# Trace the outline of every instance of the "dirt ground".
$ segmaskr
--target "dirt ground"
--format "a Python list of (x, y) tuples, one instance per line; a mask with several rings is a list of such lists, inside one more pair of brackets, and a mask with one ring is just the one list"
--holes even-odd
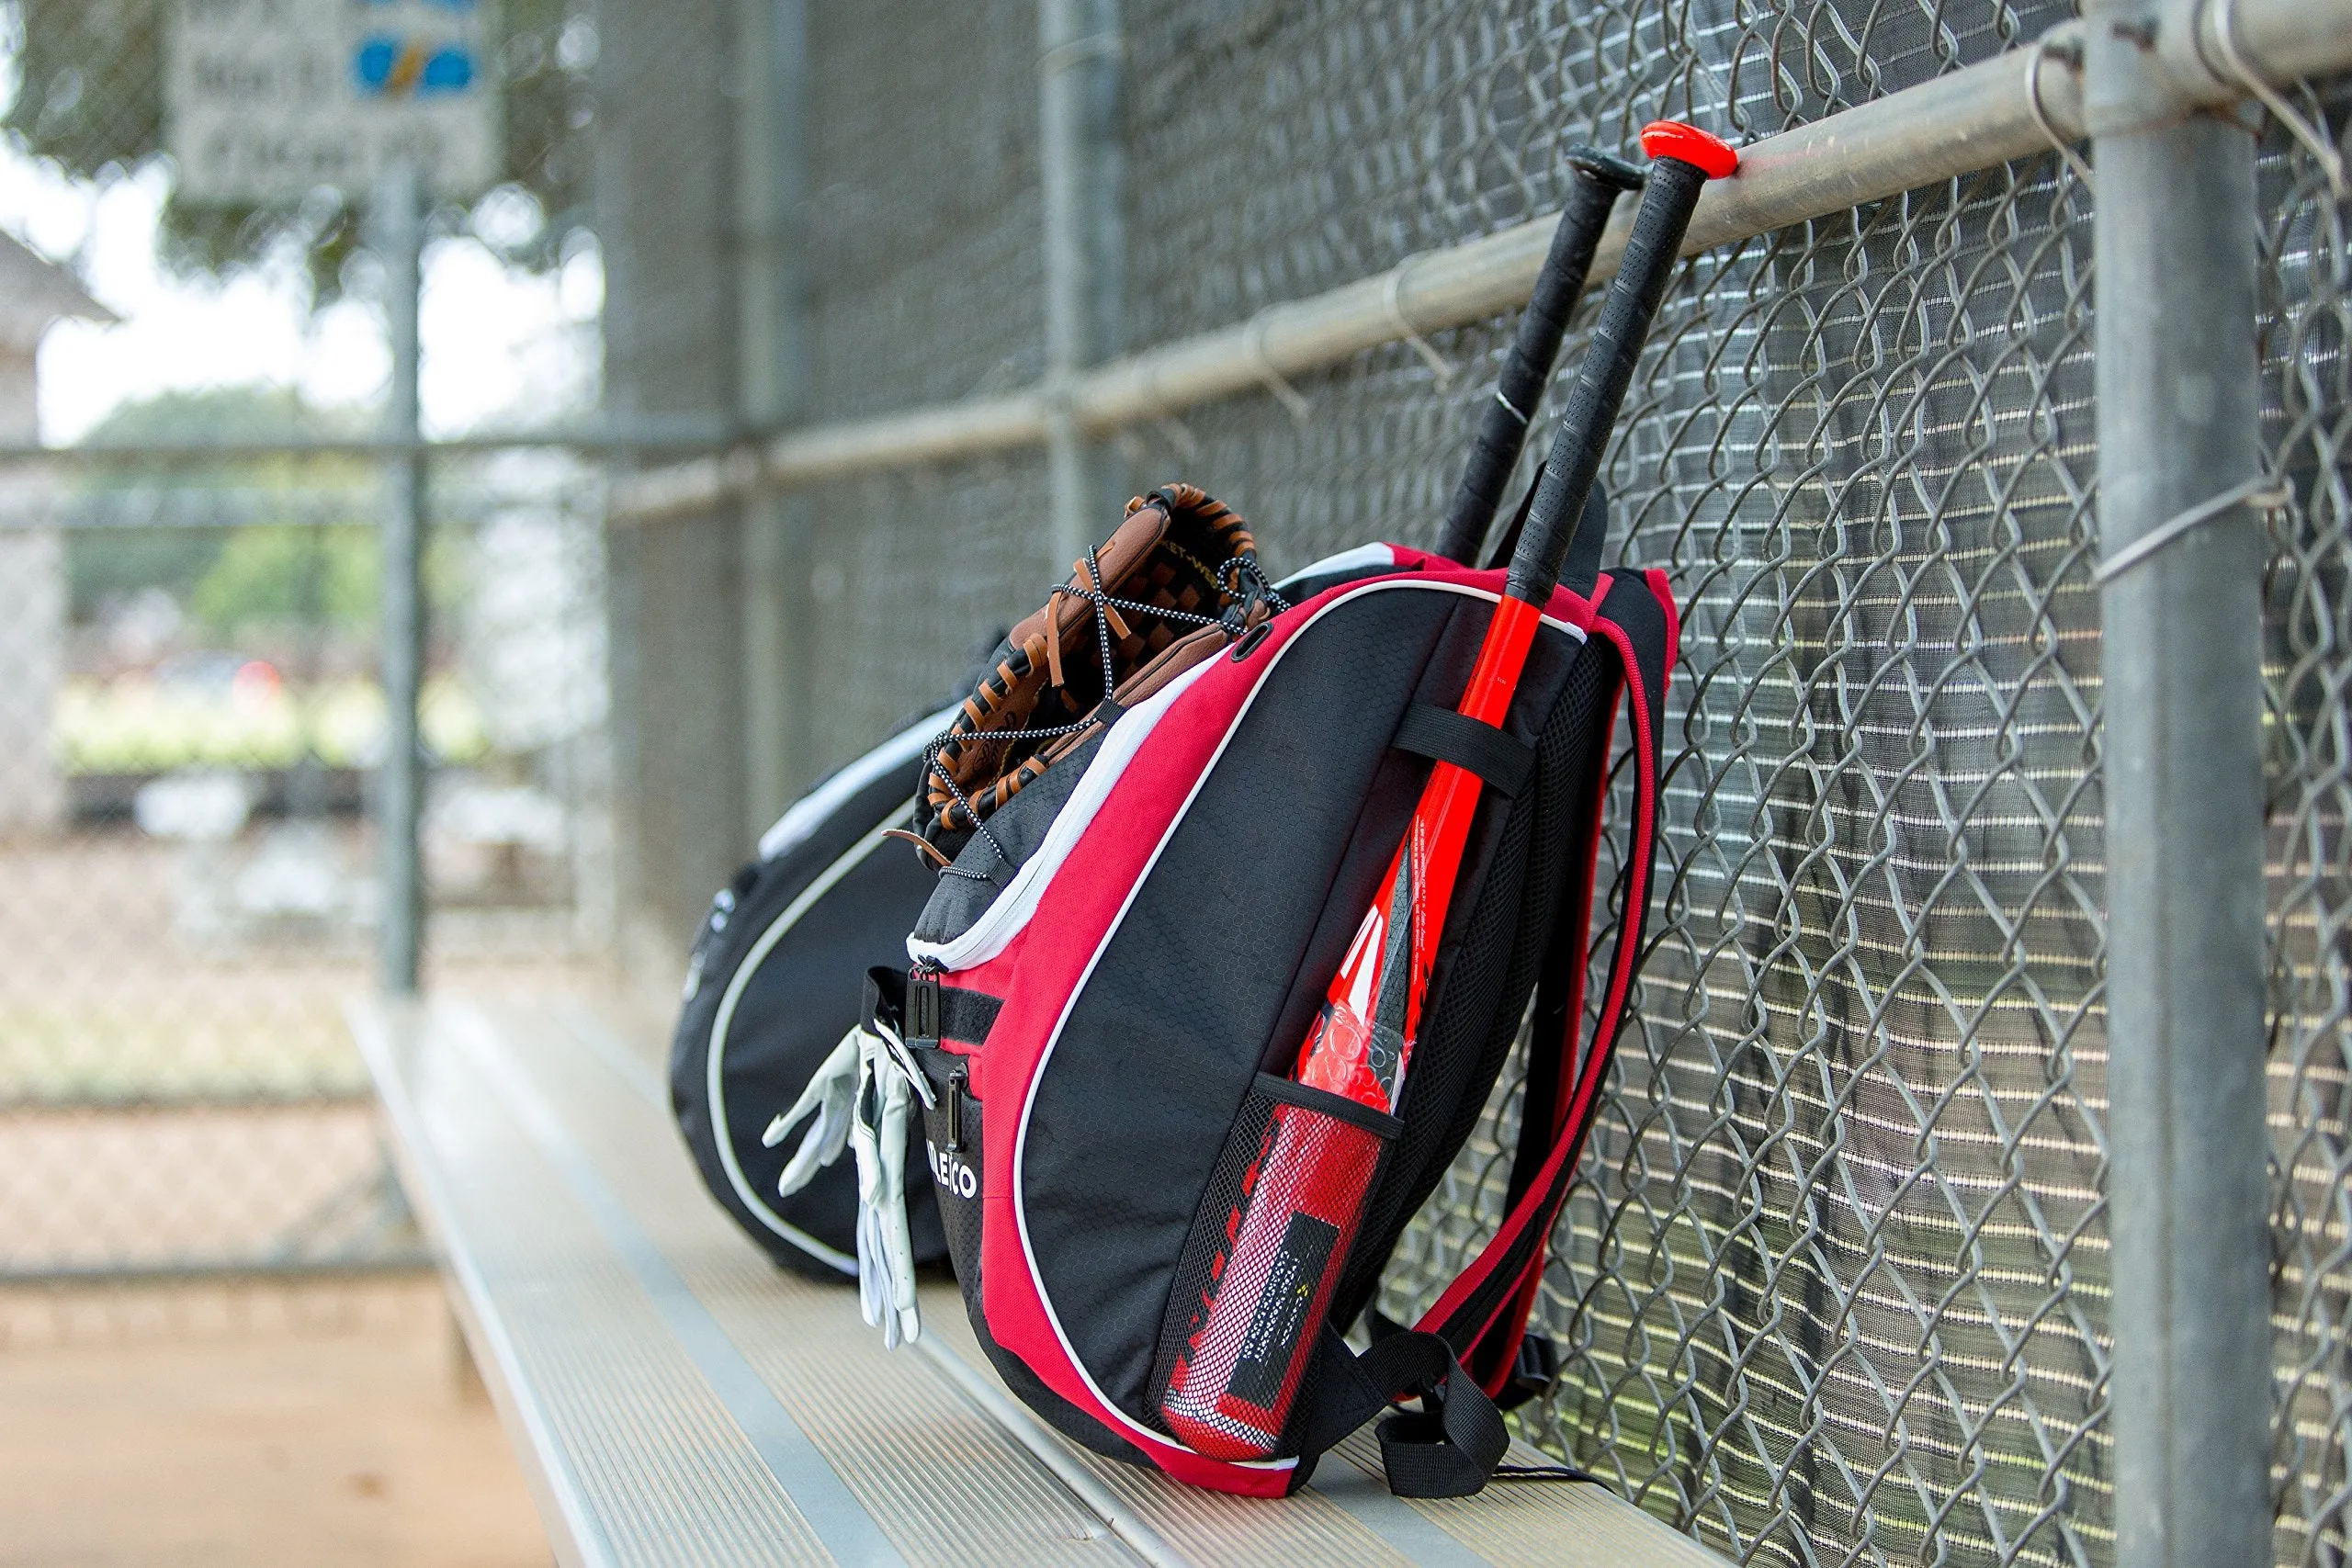
[(427, 1276), (345, 1282), (0, 1290), (0, 1568), (539, 1568), (551, 1561), (524, 1483), (492, 1407), (466, 1360), (438, 1282)]

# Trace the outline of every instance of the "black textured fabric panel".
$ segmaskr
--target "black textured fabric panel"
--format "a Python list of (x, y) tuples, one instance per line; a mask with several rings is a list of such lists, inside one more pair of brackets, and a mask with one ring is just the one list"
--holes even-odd
[(1595, 641), (1583, 679), (1572, 683), (1569, 696), (1594, 728), (1598, 743), (1576, 747), (1570, 753), (1570, 771), (1562, 782), (1567, 818), (1560, 840), (1561, 872), (1554, 880), (1556, 899), (1536, 978), (1537, 1003), (1522, 1111), (1522, 1134), (1507, 1188), (1506, 1209), (1517, 1201), (1549, 1153), (1549, 1137), (1532, 1135), (1535, 1127), (1547, 1124), (1559, 1111), (1567, 1060), (1576, 1049), (1582, 1018), (1571, 1015), (1567, 1005), (1584, 960), (1580, 939), (1588, 928), (1590, 899), (1588, 871), (1598, 854), (1592, 805), (1600, 796), (1614, 741), (1613, 735), (1598, 735), (1598, 726), (1609, 717), (1621, 681), (1615, 649)]
[[(1071, 1012), (1031, 1113), (1023, 1197), (1029, 1237), (1057, 1315), (1089, 1372), (1118, 1407), (1146, 1420), (1154, 1353), (1178, 1258), (1216, 1161), (1259, 1070), (1285, 1074), (1409, 817), (1428, 765), (1388, 746), (1408, 705), (1457, 703), (1492, 610), (1489, 602), (1401, 584), (1335, 606), (1289, 648), (1166, 848)], [(1526, 741), (1549, 706), (1577, 646), (1557, 634), (1538, 637), (1509, 728)], [(1482, 810), (1464, 859), (1464, 916), (1490, 859), (1494, 812)]]
[(1507, 798), (1520, 794), (1532, 770), (1535, 758), (1534, 748), (1453, 708), (1418, 703), (1408, 708), (1391, 743), (1398, 750), (1433, 760), (1452, 762), (1478, 776), (1487, 786)]
[[(796, 1102), (809, 1077), (862, 1015), (865, 972), (876, 964), (904, 969), (904, 936), (931, 892), (932, 876), (914, 855), (887, 841), (869, 850), (765, 952), (742, 988), (728, 1027), (721, 1077), (727, 1127), (718, 1127), (708, 1092), (708, 1055), (714, 1024), (730, 982), (776, 919), (844, 854), (904, 807), (909, 793), (906, 776), (895, 773), (864, 789), (818, 826), (808, 840), (773, 861), (745, 867), (703, 924), (691, 962), (694, 981), (673, 1036), (669, 1075), (673, 1110), (703, 1179), (724, 1208), (778, 1263), (836, 1282), (842, 1274), (778, 1234), (747, 1205), (726, 1171), (716, 1140), (726, 1136), (745, 1182), (780, 1219), (840, 1253), (854, 1255), (855, 1172), (845, 1159), (822, 1170), (789, 1199), (775, 1195), (775, 1179), (798, 1145), (797, 1133), (773, 1149), (761, 1146), (767, 1122)], [(917, 1258), (931, 1261), (945, 1255), (936, 1213), (926, 1195), (910, 1203)]]
[[(982, 1312), (983, 1102), (965, 1092), (957, 1075), (965, 1067), (964, 1056), (934, 1046), (918, 1047), (911, 1053), (933, 1091), (934, 1105), (922, 1111), (922, 1145), (944, 1237), (967, 1313), (984, 1353), (1010, 1391), (1061, 1434), (1096, 1452), (1134, 1464), (1148, 1462), (1131, 1444), (1052, 1391), (1026, 1364), (997, 1345)], [(910, 1177), (910, 1203), (921, 1184)]]

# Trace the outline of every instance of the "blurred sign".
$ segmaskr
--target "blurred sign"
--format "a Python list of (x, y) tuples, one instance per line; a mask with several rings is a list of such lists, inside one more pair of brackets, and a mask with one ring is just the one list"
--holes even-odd
[(322, 185), (359, 195), (391, 165), (413, 162), (435, 196), (472, 196), (495, 182), (500, 173), (498, 101), (484, 0), (175, 0), (166, 68), (166, 147), (181, 165), (180, 197), (202, 204), (273, 204), (292, 201)]

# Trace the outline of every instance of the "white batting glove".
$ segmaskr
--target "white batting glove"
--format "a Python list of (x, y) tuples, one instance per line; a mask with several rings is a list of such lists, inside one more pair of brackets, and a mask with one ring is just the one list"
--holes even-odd
[(849, 1140), (857, 1162), (860, 1207), (857, 1229), (861, 1311), (866, 1324), (883, 1329), (886, 1348), (918, 1339), (921, 1331), (910, 1238), (905, 1203), (905, 1165), (910, 1110), (915, 1093), (907, 1073), (887, 1041), (861, 1031), (859, 1078)]
[(849, 1136), (859, 1081), (862, 1031), (854, 1028), (839, 1043), (815, 1073), (793, 1108), (772, 1121), (763, 1135), (763, 1146), (773, 1148), (781, 1143), (794, 1126), (813, 1112), (816, 1120), (777, 1179), (778, 1196), (790, 1196), (804, 1187), (819, 1168), (831, 1165), (839, 1157)]

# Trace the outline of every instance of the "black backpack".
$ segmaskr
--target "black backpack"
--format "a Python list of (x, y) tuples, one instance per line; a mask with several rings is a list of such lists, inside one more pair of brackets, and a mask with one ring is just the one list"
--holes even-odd
[[(790, 1107), (846, 1032), (860, 1022), (862, 976), (873, 964), (903, 964), (904, 941), (933, 889), (933, 876), (904, 845), (885, 846), (883, 834), (907, 821), (923, 749), (948, 721), (945, 712), (921, 720), (828, 777), (786, 812), (761, 840), (758, 853), (715, 897), (692, 950), (670, 1062), (673, 1111), (705, 1181), (722, 1206), (778, 1263), (803, 1274), (837, 1280), (856, 1277), (857, 1182), (847, 1161), (823, 1169), (788, 1199), (776, 1194), (777, 1179), (799, 1140), (764, 1148), (762, 1138), (772, 1119)], [(910, 1192), (910, 1232), (918, 1262), (944, 1258), (945, 1241), (927, 1184)]]

